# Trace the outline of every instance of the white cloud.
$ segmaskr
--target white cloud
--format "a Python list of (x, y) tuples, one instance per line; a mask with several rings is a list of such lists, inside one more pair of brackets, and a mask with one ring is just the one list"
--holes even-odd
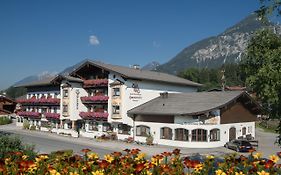
[(152, 45), (154, 46), (152, 47), (159, 48), (160, 46), (160, 44), (158, 42), (154, 41), (153, 41)]
[(92, 35), (89, 37), (89, 43), (92, 45), (96, 46), (100, 44), (100, 42), (97, 37), (98, 36)]

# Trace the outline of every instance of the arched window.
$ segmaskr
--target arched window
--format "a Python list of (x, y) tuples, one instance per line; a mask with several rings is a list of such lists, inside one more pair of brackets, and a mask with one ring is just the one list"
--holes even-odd
[(202, 142), (207, 141), (207, 130), (203, 129), (196, 129), (192, 130), (192, 141), (194, 141), (197, 142), (195, 141)]
[(220, 141), (220, 130), (216, 128), (217, 129), (214, 129), (210, 130), (210, 141)]
[(188, 135), (189, 134), (187, 129), (180, 128), (176, 128), (178, 129), (175, 129), (175, 140), (184, 141), (188, 141), (189, 140)]
[(142, 125), (138, 125), (140, 126), (136, 126), (136, 136), (145, 136), (145, 137), (149, 135), (150, 133), (150, 127)]
[(242, 130), (242, 135), (246, 135), (246, 127), (243, 127)]
[(160, 129), (160, 137), (161, 139), (165, 139), (172, 140), (172, 136), (173, 132), (172, 134), (172, 129), (168, 127), (164, 127)]
[(118, 134), (123, 134), (130, 135), (131, 128), (132, 127), (126, 124), (119, 124), (118, 127)]

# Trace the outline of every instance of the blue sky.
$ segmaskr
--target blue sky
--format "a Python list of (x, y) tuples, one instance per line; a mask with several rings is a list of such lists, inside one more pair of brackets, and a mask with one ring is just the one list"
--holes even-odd
[(0, 58), (1, 62), (0, 75), (0, 89), (6, 88), (15, 82), (27, 76), (38, 74), (46, 71), (51, 72), (60, 72), (65, 68), (87, 58), (99, 60), (108, 63), (127, 66), (134, 64), (144, 65), (152, 61), (163, 63), (167, 62), (188, 45), (207, 37), (219, 34), (248, 15), (259, 7), (259, 0), (179, 0), (175, 1), (169, 0), (138, 0), (110, 0), (101, 1), (95, 0), (25, 0), (0, 0)]

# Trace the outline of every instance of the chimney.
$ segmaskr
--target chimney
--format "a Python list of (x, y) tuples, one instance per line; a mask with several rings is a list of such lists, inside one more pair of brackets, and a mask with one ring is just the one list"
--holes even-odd
[(160, 93), (161, 98), (168, 98), (168, 92), (162, 92), (164, 93)]
[(139, 70), (140, 69), (140, 65), (136, 64), (135, 63), (132, 67), (135, 69)]

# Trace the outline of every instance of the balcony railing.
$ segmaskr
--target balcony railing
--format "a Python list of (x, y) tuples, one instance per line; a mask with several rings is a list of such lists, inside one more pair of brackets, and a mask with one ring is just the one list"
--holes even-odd
[(106, 112), (80, 112), (80, 114), (79, 114), (81, 118), (86, 119), (92, 119), (103, 120), (107, 120), (108, 116), (108, 113)]
[(39, 118), (40, 117), (40, 113), (38, 112), (31, 112), (25, 111), (21, 111), (17, 113), (19, 116), (32, 117)]
[(95, 87), (104, 87), (108, 86), (108, 80), (106, 79), (93, 79), (91, 80), (85, 80), (84, 83), (84, 88)]
[(24, 105), (59, 105), (60, 103), (60, 99), (56, 98), (41, 98), (37, 99), (35, 98), (31, 98), (29, 99), (23, 99), (17, 100), (17, 103), (20, 103)]
[(48, 119), (59, 119), (60, 118), (60, 114), (56, 113), (45, 113), (45, 117)]
[(108, 96), (100, 95), (96, 96), (87, 96), (81, 97), (82, 104), (83, 103), (107, 103), (107, 102), (109, 98)]

